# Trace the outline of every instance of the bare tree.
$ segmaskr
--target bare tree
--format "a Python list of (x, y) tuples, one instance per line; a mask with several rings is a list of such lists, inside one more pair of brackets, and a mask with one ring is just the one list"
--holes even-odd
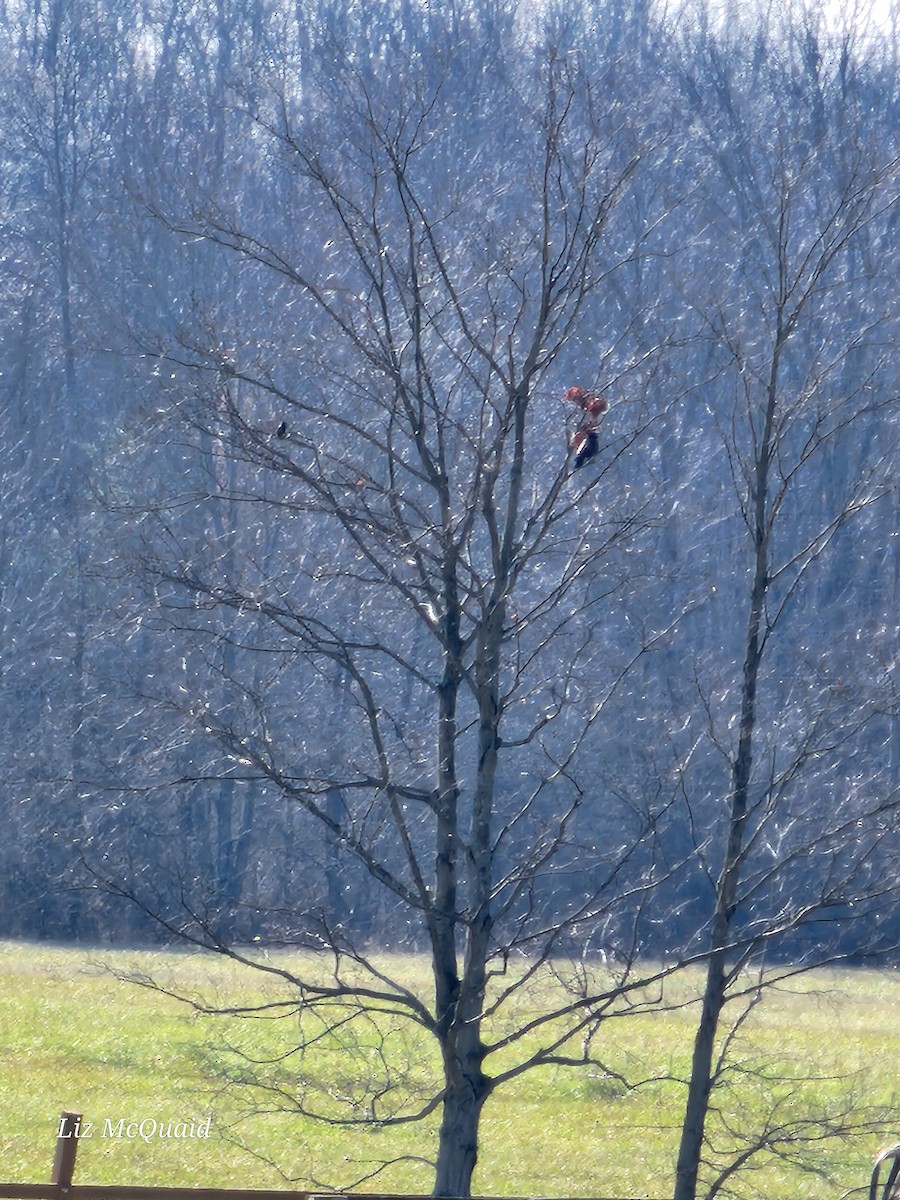
[[(636, 136), (623, 104), (604, 102), (603, 66), (588, 77), (565, 44), (491, 9), (452, 16), (440, 39), (415, 21), (367, 15), (365, 28), (333, 30), (321, 52), (305, 46), (302, 72), (246, 90), (248, 144), (275, 163), (269, 193), (233, 204), (196, 195), (188, 214), (158, 207), (172, 232), (233, 255), (237, 290), (156, 351), (195, 391), (181, 406), (208, 451), (201, 487), (162, 510), (144, 557), (183, 655), (169, 698), (213, 753), (194, 777), (277, 795), (381, 896), (379, 904), (399, 909), (411, 944), (426, 947), (433, 979), (425, 995), (367, 952), (363, 916), (308, 903), (294, 918), (298, 938), (332, 955), (329, 981), (239, 952), (212, 918), (194, 907), (186, 936), (283, 979), (300, 1020), (299, 1050), (311, 1052), (327, 1030), (359, 1051), (372, 1024), (407, 1022), (435, 1041), (440, 1067), (433, 1083), (405, 1084), (383, 1028), (368, 1080), (356, 1078), (344, 1110), (258, 1075), (268, 1102), (346, 1125), (407, 1123), (441, 1110), (434, 1193), (469, 1194), (483, 1105), (493, 1090), (535, 1065), (596, 1062), (591, 1044), (602, 1019), (646, 983), (632, 972), (632, 925), (652, 882), (655, 828), (665, 804), (623, 805), (591, 788), (592, 732), (608, 698), (653, 638), (600, 647), (597, 627), (617, 586), (616, 555), (639, 531), (653, 482), (630, 452), (653, 416), (646, 398), (656, 351), (633, 350), (634, 312), (602, 315), (613, 277), (649, 246), (662, 213), (647, 189), (644, 220), (631, 228), (616, 215), (653, 140)], [(574, 414), (596, 438), (592, 460), (576, 471), (561, 397), (574, 381), (615, 397), (612, 412), (596, 432), (599, 404)], [(527, 1019), (506, 1018), (520, 990), (547, 975), (564, 995)], [(619, 970), (564, 969), (558, 960), (604, 940), (623, 955)], [(322, 712), (343, 713), (339, 744), (322, 727)], [(268, 326), (246, 329), (244, 313), (267, 311)], [(153, 909), (132, 883), (120, 888)]]
[[(730, 1048), (763, 983), (748, 987), (746, 966), (770, 954), (788, 961), (770, 980), (864, 945), (821, 936), (821, 930), (854, 910), (872, 915), (892, 893), (892, 867), (883, 845), (896, 817), (897, 779), (876, 767), (862, 789), (849, 764), (882, 741), (885, 711), (894, 705), (885, 668), (836, 648), (824, 588), (839, 573), (843, 604), (851, 604), (857, 629), (882, 621), (866, 600), (865, 576), (854, 571), (851, 527), (864, 530), (890, 502), (895, 445), (894, 376), (883, 342), (895, 314), (870, 268), (897, 197), (896, 145), (881, 145), (852, 102), (823, 69), (813, 29), (793, 25), (779, 37), (760, 29), (750, 62), (728, 39), (709, 39), (685, 79), (692, 109), (704, 132), (706, 169), (716, 185), (703, 193), (703, 215), (717, 256), (720, 285), (714, 296), (689, 291), (709, 341), (709, 410), (736, 506), (722, 557), (741, 568), (718, 586), (742, 633), (725, 670), (697, 674), (705, 733), (727, 769), (727, 795), (713, 840), (698, 846), (710, 875), (712, 907), (706, 932), (709, 953), (677, 1166), (676, 1200), (695, 1197), (704, 1158), (704, 1134), (714, 1088), (727, 1082)], [(711, 1150), (709, 1196), (755, 1153), (784, 1153), (793, 1136), (801, 1144), (810, 1131), (780, 1127), (776, 1118), (761, 1135), (742, 1129), (730, 1164)], [(846, 1136), (849, 1113), (814, 1124), (822, 1137), (829, 1124)], [(742, 1013), (721, 1029), (728, 1003)], [(823, 807), (820, 792), (844, 794)]]

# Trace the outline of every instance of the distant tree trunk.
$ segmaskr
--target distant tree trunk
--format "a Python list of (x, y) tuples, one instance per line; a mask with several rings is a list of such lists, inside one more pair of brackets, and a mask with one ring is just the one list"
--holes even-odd
[(769, 377), (763, 427), (756, 458), (749, 509), (753, 520), (754, 559), (742, 679), (739, 739), (732, 767), (732, 781), (726, 845), (717, 885), (702, 1006), (693, 1048), (687, 1099), (677, 1161), (674, 1200), (694, 1200), (703, 1146), (705, 1123), (714, 1077), (715, 1044), (727, 990), (732, 929), (738, 906), (738, 891), (743, 865), (754, 736), (757, 724), (757, 690), (763, 648), (762, 625), (769, 582), (769, 562), (770, 556), (769, 477), (774, 447), (779, 363), (785, 335), (779, 320)]

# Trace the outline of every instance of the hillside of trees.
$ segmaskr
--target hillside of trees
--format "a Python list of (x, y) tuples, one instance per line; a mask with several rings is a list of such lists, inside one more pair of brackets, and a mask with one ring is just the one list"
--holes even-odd
[[(538, 18), (491, 1), (432, 13), (400, 3), (363, 11), (325, 0), (292, 13), (267, 5), (55, 3), (4, 10), (2, 406), (2, 738), (5, 814), (3, 935), (124, 941), (156, 937), (159, 926), (107, 883), (205, 913), (237, 937), (302, 937), (316, 912), (371, 942), (417, 944), (423, 931), (359, 853), (363, 841), (398, 863), (405, 852), (380, 805), (385, 761), (410, 812), (408, 838), (428, 837), (420, 798), (435, 788), (436, 686), (444, 664), (441, 518), (458, 531), (459, 671), (470, 672), (500, 527), (485, 507), (486, 479), (502, 516), (515, 435), (503, 399), (521, 388), (520, 497), (496, 622), (503, 729), (496, 735), (494, 853), (511, 892), (509, 914), (583, 915), (566, 937), (609, 952), (676, 953), (704, 940), (746, 708), (748, 622), (755, 611), (758, 647), (741, 905), (747, 922), (792, 913), (788, 954), (819, 944), (858, 954), (894, 946), (892, 808), (898, 780), (897, 647), (897, 55), (889, 37), (821, 25), (809, 14), (711, 27), (697, 13), (674, 22), (639, 5), (552, 5)], [(597, 457), (576, 472), (566, 446), (578, 418), (561, 400), (574, 383), (608, 398)], [(820, 905), (849, 846), (865, 847), (865, 886)], [(457, 718), (460, 750), (477, 736), (479, 695), (466, 683)], [(458, 795), (470, 805), (478, 771), (460, 753)], [(553, 869), (537, 864), (549, 837)]]

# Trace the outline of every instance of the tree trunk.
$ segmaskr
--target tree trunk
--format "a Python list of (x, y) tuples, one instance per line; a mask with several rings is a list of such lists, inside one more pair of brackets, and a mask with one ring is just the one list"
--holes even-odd
[(479, 1126), (482, 1108), (491, 1088), (482, 1070), (484, 1051), (478, 1027), (461, 1024), (454, 1032), (444, 1052), (445, 1074), (447, 1086), (443, 1101), (437, 1162), (433, 1195), (441, 1197), (468, 1197), (471, 1193), (471, 1181), (477, 1159)]
[(756, 696), (760, 659), (760, 625), (766, 582), (765, 572), (758, 567), (748, 633), (748, 649), (744, 669), (740, 741), (734, 765), (728, 836), (723, 866), (717, 885), (716, 902), (701, 1014), (695, 1036), (687, 1101), (676, 1170), (675, 1200), (694, 1200), (702, 1152), (706, 1116), (713, 1082), (715, 1042), (722, 1010), (726, 999), (728, 966), (727, 956), (734, 918), (738, 904), (738, 886), (742, 869), (752, 756), (753, 736), (756, 724)]
[(769, 583), (770, 543), (768, 513), (770, 467), (773, 449), (778, 369), (783, 333), (779, 326), (768, 385), (764, 424), (755, 469), (752, 500), (754, 547), (754, 572), (752, 581), (742, 677), (740, 727), (737, 752), (733, 761), (728, 833), (722, 868), (718, 879), (702, 1008), (694, 1043), (688, 1093), (677, 1162), (674, 1200), (695, 1200), (709, 1099), (713, 1084), (715, 1043), (727, 990), (727, 956), (738, 902), (738, 888), (743, 866), (754, 737), (757, 725), (757, 689), (763, 650), (762, 626)]
[[(520, 478), (511, 484), (507, 525), (493, 592), (482, 614), (474, 665), (475, 689), (479, 712), (478, 763), (467, 839), (469, 919), (466, 924), (464, 966), (460, 977), (456, 944), (456, 835), (446, 843), (454, 868), (441, 889), (441, 854), (438, 858), (438, 917), (444, 917), (432, 936), (438, 1003), (438, 1034), (441, 1042), (445, 1083), (434, 1189), (435, 1197), (469, 1197), (477, 1155), (481, 1111), (492, 1084), (483, 1071), (485, 1052), (481, 1030), (492, 931), (491, 894), (493, 858), (490, 836), (499, 743), (501, 653), (515, 514), (518, 504), (524, 440), (523, 400), (517, 404), (517, 440), (514, 470)], [(447, 623), (448, 647), (444, 690), (442, 697), (446, 744), (439, 747), (439, 760), (444, 766), (438, 829), (441, 848), (441, 819), (452, 811), (454, 831), (458, 820), (458, 790), (453, 746), (456, 732), (456, 691), (463, 673), (452, 661), (460, 652), (458, 629), (459, 610), (454, 585), (444, 588), (454, 620)], [(452, 940), (442, 933), (452, 928)], [(491, 510), (493, 497), (489, 495), (486, 504)]]

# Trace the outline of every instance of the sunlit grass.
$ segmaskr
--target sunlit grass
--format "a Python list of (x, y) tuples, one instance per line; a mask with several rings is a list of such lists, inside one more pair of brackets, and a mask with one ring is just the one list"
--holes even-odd
[[(428, 1191), (437, 1119), (395, 1129), (366, 1130), (321, 1126), (284, 1113), (257, 1114), (224, 1083), (230, 1043), (261, 1059), (285, 1052), (296, 1037), (296, 1013), (268, 1021), (204, 1018), (176, 1000), (120, 980), (122, 974), (147, 974), (168, 988), (208, 1001), (246, 1004), (286, 996), (283, 986), (223, 960), (188, 954), (93, 951), (0, 943), (0, 1176), (35, 1183), (49, 1178), (59, 1113), (71, 1109), (94, 1123), (94, 1136), (79, 1143), (76, 1179), (83, 1182), (261, 1187), (286, 1186), (286, 1176), (330, 1187), (363, 1178), (388, 1159), (399, 1161), (361, 1186), (366, 1190)], [(476, 1189), (483, 1194), (566, 1196), (666, 1196), (670, 1191), (683, 1095), (695, 1010), (685, 1007), (632, 1019), (610, 1020), (600, 1031), (594, 1051), (616, 1075), (650, 1081), (636, 1090), (598, 1069), (545, 1068), (528, 1073), (494, 1095), (486, 1105)], [(898, 1106), (894, 1066), (900, 1046), (900, 980), (891, 972), (850, 971), (803, 976), (772, 993), (748, 1018), (737, 1053), (742, 1072), (724, 1098), (724, 1119), (751, 1128), (775, 1102), (790, 1111), (853, 1091), (860, 1105)], [(775, 1163), (753, 1178), (744, 1194), (824, 1200), (865, 1184), (874, 1152), (892, 1131), (824, 1144), (814, 1158), (832, 1173), (830, 1182)], [(325, 1085), (320, 1097), (353, 1089), (355, 1064), (327, 1039), (312, 1064), (289, 1057), (270, 1075), (286, 1087)], [(176, 1140), (103, 1137), (105, 1121), (198, 1121), (212, 1117), (212, 1137)], [(426, 1086), (435, 1050), (392, 1024), (385, 1048), (405, 1061), (411, 1082)], [(411, 985), (426, 989), (428, 973), (423, 960), (394, 958), (389, 967)], [(520, 998), (518, 1015), (539, 1011), (554, 986), (544, 978)], [(681, 982), (666, 998), (686, 998), (696, 980)], [(815, 1074), (818, 1082), (793, 1083)], [(239, 1142), (256, 1147), (255, 1158)]]

